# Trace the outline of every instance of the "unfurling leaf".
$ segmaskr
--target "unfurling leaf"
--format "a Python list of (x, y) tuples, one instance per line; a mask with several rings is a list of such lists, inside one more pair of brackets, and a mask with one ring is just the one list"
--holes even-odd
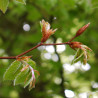
[(26, 57), (22, 57), (16, 58), (18, 59), (14, 61), (9, 67), (6, 71), (4, 75), (4, 80), (14, 80), (14, 85), (22, 84), (20, 85), (24, 86), (24, 88), (29, 85), (29, 90), (30, 90), (35, 87), (35, 84), (36, 80), (40, 74), (39, 73), (36, 69), (36, 63), (32, 60), (29, 58), (32, 56), (24, 56)]
[(25, 85), (24, 84), (24, 83), (29, 73), (29, 69), (27, 69), (19, 73), (16, 77), (14, 81), (14, 85), (21, 84)]
[(25, 0), (15, 0), (21, 3), (26, 4)]
[[(81, 63), (82, 61), (84, 65), (86, 64), (89, 57), (88, 52), (88, 51), (92, 51), (90, 48), (85, 45), (81, 44), (83, 43), (77, 42), (70, 42), (69, 46), (73, 49), (75, 50), (78, 49), (74, 59), (73, 58), (72, 64), (80, 60), (81, 57), (84, 57), (81, 59)], [(81, 53), (80, 51), (81, 49)]]
[(29, 65), (35, 69), (36, 65), (35, 61), (34, 61), (31, 59), (30, 58), (27, 62)]
[(83, 58), (83, 51), (81, 49), (77, 49), (77, 51), (75, 55), (73, 60), (72, 60), (71, 64), (77, 63), (77, 62), (82, 60)]
[(9, 2), (9, 0), (0, 0), (0, 8), (4, 14), (6, 12)]
[(24, 88), (30, 84), (31, 81), (32, 83), (32, 76), (31, 71), (26, 78), (24, 86)]
[(22, 67), (21, 64), (21, 62), (16, 60), (13, 62), (12, 63), (6, 71), (4, 75), (4, 80), (14, 80), (17, 75), (20, 71)]
[(50, 29), (50, 24), (47, 22), (43, 20), (41, 21), (40, 22), (41, 27), (42, 37), (41, 42), (45, 42), (52, 34), (54, 34), (57, 29), (52, 30), (54, 29)]

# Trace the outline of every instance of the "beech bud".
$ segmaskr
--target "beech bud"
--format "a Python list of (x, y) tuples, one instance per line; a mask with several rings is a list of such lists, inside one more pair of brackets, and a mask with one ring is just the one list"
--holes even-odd
[(49, 23), (44, 21), (43, 19), (40, 23), (41, 27), (42, 37), (41, 42), (45, 42), (52, 34), (54, 34), (57, 29), (52, 30), (54, 29), (50, 29), (50, 24)]
[(79, 36), (89, 27), (90, 23), (87, 24), (78, 30), (76, 34), (76, 37)]

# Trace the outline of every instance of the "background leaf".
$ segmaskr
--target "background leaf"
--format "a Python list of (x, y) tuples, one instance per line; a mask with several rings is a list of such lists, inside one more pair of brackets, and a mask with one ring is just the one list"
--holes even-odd
[(15, 0), (21, 3), (26, 4), (25, 0)]
[(1, 9), (4, 14), (7, 9), (9, 2), (9, 0), (0, 0), (0, 9)]

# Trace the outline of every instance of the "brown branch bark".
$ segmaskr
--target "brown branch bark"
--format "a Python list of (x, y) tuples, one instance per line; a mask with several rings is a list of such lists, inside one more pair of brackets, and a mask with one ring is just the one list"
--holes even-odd
[(6, 57), (0, 57), (0, 59), (17, 59), (17, 58), (22, 56), (35, 49), (41, 46), (45, 46), (54, 45), (59, 45), (68, 44), (69, 46), (70, 42), (66, 42), (64, 43), (57, 43), (49, 44), (41, 43), (30, 49), (16, 56)]

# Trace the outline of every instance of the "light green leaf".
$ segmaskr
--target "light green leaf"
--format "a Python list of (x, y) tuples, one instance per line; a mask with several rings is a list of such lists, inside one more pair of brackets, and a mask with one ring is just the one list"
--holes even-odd
[(82, 50), (80, 49), (78, 49), (75, 55), (73, 61), (72, 59), (71, 65), (79, 61), (81, 61), (83, 54), (84, 54)]
[(9, 0), (0, 0), (0, 8), (4, 14), (6, 12), (9, 2)]
[(25, 85), (24, 84), (24, 83), (29, 73), (29, 69), (27, 67), (27, 69), (19, 73), (16, 77), (14, 81), (14, 85), (21, 84)]
[(24, 88), (29, 85), (32, 80), (32, 79), (31, 75), (30, 75), (24, 86)]
[(21, 3), (26, 4), (25, 0), (15, 0)]
[(14, 80), (17, 75), (20, 71), (22, 67), (21, 64), (21, 62), (16, 60), (13, 62), (12, 63), (6, 71), (4, 75), (4, 80)]
[(34, 61), (30, 59), (26, 62), (29, 64), (29, 65), (35, 69), (36, 65), (35, 61)]

